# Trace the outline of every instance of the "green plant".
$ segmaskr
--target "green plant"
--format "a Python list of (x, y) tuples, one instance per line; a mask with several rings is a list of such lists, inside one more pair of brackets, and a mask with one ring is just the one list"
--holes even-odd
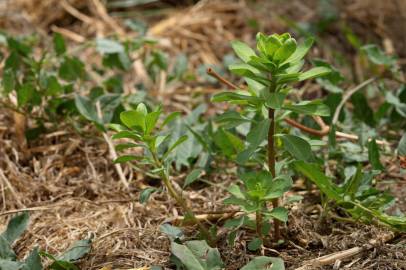
[[(257, 53), (244, 43), (238, 41), (232, 42), (232, 47), (243, 63), (235, 64), (229, 66), (230, 71), (238, 76), (242, 76), (248, 85), (248, 89), (241, 89), (232, 92), (228, 91), (217, 94), (211, 100), (215, 102), (227, 102), (238, 105), (242, 108), (242, 112), (231, 111), (224, 113), (220, 118), (219, 122), (229, 129), (245, 124), (249, 124), (249, 129), (246, 135), (246, 144), (243, 151), (238, 153), (236, 160), (241, 166), (252, 160), (256, 165), (257, 171), (240, 174), (244, 188), (234, 185), (229, 188), (231, 195), (224, 203), (239, 205), (247, 214), (256, 213), (256, 231), (259, 237), (254, 240), (251, 247), (255, 249), (261, 245), (264, 237), (269, 229), (269, 220), (274, 219), (274, 238), (280, 240), (279, 221), (286, 222), (288, 213), (286, 209), (280, 207), (279, 200), (291, 185), (292, 181), (289, 175), (283, 173), (283, 169), (291, 161), (287, 159), (278, 161), (277, 157), (282, 156), (282, 152), (276, 147), (276, 140), (282, 143), (285, 150), (295, 159), (309, 161), (315, 160), (310, 145), (306, 139), (294, 135), (277, 133), (279, 121), (290, 113), (321, 116), (329, 116), (329, 108), (319, 100), (291, 102), (286, 99), (292, 89), (291, 84), (328, 74), (330, 69), (322, 66), (313, 68), (304, 72), (300, 72), (304, 64), (303, 59), (314, 42), (309, 38), (303, 44), (297, 45), (296, 40), (286, 33), (280, 35), (276, 34), (268, 36), (258, 32), (257, 39)], [(272, 201), (273, 208), (270, 212), (267, 208), (267, 201)]]
[[(300, 161), (295, 161), (293, 165), (297, 171), (301, 173), (318, 186), (322, 193), (326, 196), (330, 203), (334, 203), (339, 208), (345, 211), (353, 220), (368, 223), (377, 223), (402, 232), (406, 232), (406, 218), (403, 216), (396, 216), (388, 215), (385, 211), (394, 204), (395, 198), (386, 192), (383, 192), (371, 186), (373, 178), (377, 173), (371, 172), (365, 172), (361, 166), (354, 168), (348, 168), (344, 182), (340, 185), (334, 184), (331, 178), (325, 175), (317, 164), (307, 163)], [(338, 219), (346, 220), (346, 218), (334, 217)]]
[[(206, 242), (201, 240), (183, 241), (184, 236), (182, 231), (178, 228), (164, 223), (160, 228), (163, 233), (167, 234), (171, 241), (171, 262), (175, 264), (177, 269), (182, 270), (182, 269), (189, 270), (218, 270), (225, 269), (220, 253), (217, 248), (210, 247)], [(260, 256), (254, 258), (247, 264), (240, 269), (245, 270), (263, 270), (267, 269), (274, 270), (285, 270), (283, 259), (272, 257)]]
[[(210, 241), (212, 240), (207, 229), (195, 216), (192, 210), (180, 193), (176, 189), (172, 183), (170, 178), (172, 174), (172, 163), (174, 158), (173, 154), (176, 149), (189, 138), (185, 135), (181, 136), (175, 142), (171, 142), (172, 134), (163, 132), (163, 128), (177, 117), (179, 113), (175, 112), (169, 115), (160, 123), (160, 117), (162, 113), (161, 106), (149, 113), (146, 106), (141, 102), (135, 110), (124, 111), (120, 115), (121, 122), (126, 126), (115, 124), (110, 125), (117, 133), (111, 138), (116, 139), (128, 138), (136, 142), (124, 143), (116, 145), (116, 149), (120, 151), (127, 149), (138, 147), (142, 148), (143, 152), (138, 155), (122, 155), (115, 160), (116, 163), (128, 162), (133, 160), (137, 160), (139, 164), (147, 165), (150, 169), (150, 174), (156, 178), (161, 179), (169, 194), (177, 203), (181, 207), (186, 218), (197, 224), (203, 237)], [(152, 193), (152, 189), (145, 189), (140, 195), (144, 200)]]

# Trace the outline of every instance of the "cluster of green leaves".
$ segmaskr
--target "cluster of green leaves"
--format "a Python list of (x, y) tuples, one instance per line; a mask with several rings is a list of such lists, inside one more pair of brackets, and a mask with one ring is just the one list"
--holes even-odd
[(318, 186), (322, 193), (326, 196), (329, 201), (334, 203), (338, 207), (343, 210), (355, 220), (360, 222), (369, 223), (375, 222), (403, 232), (406, 231), (406, 218), (403, 216), (392, 216), (385, 213), (386, 210), (393, 205), (395, 201), (394, 197), (373, 187), (372, 181), (377, 172), (364, 172), (362, 166), (355, 167), (351, 167), (346, 170), (345, 181), (339, 185), (334, 184), (334, 182), (322, 172), (317, 164), (306, 163), (302, 161), (296, 161), (294, 164), (295, 169), (300, 172)]
[(76, 241), (69, 249), (59, 256), (54, 256), (48, 253), (41, 251), (36, 247), (33, 249), (24, 261), (17, 261), (17, 257), (12, 248), (12, 244), (21, 236), (28, 226), (29, 218), (28, 213), (24, 213), (15, 216), (10, 220), (6, 229), (0, 236), (0, 270), (43, 270), (44, 268), (41, 261), (41, 256), (46, 257), (53, 260), (48, 269), (59, 270), (80, 270), (74, 263), (90, 252), (91, 241), (88, 239)]
[[(269, 171), (263, 170), (262, 171), (242, 173), (239, 178), (243, 181), (243, 186), (241, 187), (235, 184), (231, 185), (228, 190), (231, 195), (230, 197), (224, 200), (224, 204), (231, 204), (240, 206), (244, 213), (236, 219), (227, 221), (225, 227), (233, 229), (229, 235), (228, 240), (229, 244), (233, 245), (237, 230), (238, 229), (244, 226), (256, 230), (255, 226), (249, 218), (249, 214), (260, 212), (262, 217), (260, 226), (262, 235), (268, 235), (270, 228), (270, 220), (276, 219), (282, 222), (287, 222), (288, 218), (288, 210), (283, 207), (277, 207), (270, 210), (266, 208), (266, 202), (283, 196), (285, 192), (289, 190), (292, 184), (292, 179), (287, 175), (280, 175), (274, 178)], [(255, 238), (247, 245), (250, 250), (257, 250), (262, 243), (261, 236), (260, 234), (259, 237)]]
[[(163, 224), (161, 227), (161, 231), (169, 236), (171, 240), (171, 262), (175, 264), (177, 270), (218, 270), (225, 269), (225, 267), (218, 249), (210, 247), (204, 240), (200, 240), (184, 241), (184, 236), (181, 230), (168, 224)], [(267, 269), (274, 270), (285, 270), (283, 259), (272, 257), (260, 256), (254, 258), (247, 264), (240, 269), (243, 270), (263, 270)]]
[[(179, 56), (176, 65), (169, 67), (166, 56), (158, 49), (154, 47), (155, 41), (142, 36), (138, 38), (125, 40), (121, 42), (114, 39), (99, 38), (94, 41), (90, 41), (72, 50), (69, 50), (64, 38), (56, 32), (53, 37), (53, 47), (45, 50), (33, 50), (40, 46), (40, 41), (37, 36), (15, 37), (0, 33), (0, 48), (4, 47), (5, 62), (0, 92), (0, 100), (1, 104), (36, 121), (36, 125), (27, 132), (28, 139), (33, 138), (45, 131), (46, 123), (60, 123), (60, 119), (70, 122), (79, 127), (79, 116), (94, 123), (100, 130), (105, 131), (108, 123), (119, 123), (119, 114), (124, 110), (124, 106), (132, 106), (146, 99), (146, 91), (139, 91), (134, 94), (124, 94), (123, 77), (130, 69), (132, 65), (131, 53), (139, 50), (142, 58), (153, 81), (158, 71), (168, 70), (168, 81), (182, 80), (187, 68), (187, 58), (183, 55)], [(92, 46), (102, 57), (102, 65), (84, 62), (76, 56), (78, 52)], [(138, 89), (144, 90), (141, 84)]]
[[(177, 117), (179, 113), (175, 112), (169, 115), (161, 122), (159, 121), (162, 111), (160, 107), (150, 113), (144, 103), (140, 103), (135, 110), (124, 111), (120, 115), (121, 122), (125, 125), (113, 124), (109, 126), (117, 132), (112, 138), (115, 139), (129, 139), (133, 141), (116, 145), (116, 149), (120, 151), (137, 147), (143, 150), (140, 155), (122, 155), (115, 160), (116, 163), (122, 163), (137, 160), (139, 165), (145, 165), (149, 170), (148, 175), (161, 180), (167, 189), (169, 194), (179, 205), (182, 209), (186, 218), (190, 219), (194, 223), (198, 225), (202, 236), (211, 241), (209, 234), (205, 227), (198, 221), (180, 193), (176, 189), (173, 185), (170, 178), (172, 175), (172, 163), (174, 158), (173, 151), (189, 138), (184, 135), (172, 142), (172, 133), (163, 133), (163, 128)], [(146, 202), (151, 194), (158, 189), (152, 188), (147, 188), (142, 191), (140, 195), (141, 202)]]
[[(54, 37), (54, 50), (51, 52), (45, 51), (41, 53), (39, 57), (36, 57), (33, 49), (39, 40), (33, 36), (22, 38), (16, 38), (4, 35), (4, 43), (0, 45), (6, 46), (8, 55), (5, 61), (2, 82), (2, 103), (14, 110), (19, 111), (25, 114), (35, 114), (38, 119), (54, 119), (63, 112), (68, 113), (72, 111), (71, 101), (68, 97), (74, 90), (74, 82), (85, 77), (84, 64), (77, 57), (66, 56), (66, 47), (63, 38), (58, 33)], [(14, 94), (16, 98), (16, 107), (10, 100), (10, 94)]]
[[(237, 41), (233, 42), (232, 46), (237, 55), (243, 62), (229, 66), (230, 72), (243, 77), (247, 84), (247, 89), (222, 92), (213, 96), (212, 101), (217, 102), (226, 102), (237, 105), (242, 109), (238, 112), (234, 110), (228, 111), (218, 117), (217, 121), (223, 128), (224, 138), (245, 126), (245, 143), (238, 147), (234, 160), (241, 165), (255, 165), (256, 168), (263, 167), (257, 171), (240, 174), (242, 187), (233, 184), (229, 189), (231, 196), (224, 203), (239, 205), (246, 213), (242, 218), (227, 225), (237, 228), (250, 223), (248, 217), (250, 213), (255, 212), (256, 216), (258, 238), (254, 239), (250, 244), (250, 249), (256, 249), (260, 247), (263, 238), (268, 234), (270, 226), (269, 220), (276, 219), (286, 223), (288, 212), (284, 207), (277, 207), (269, 211), (266, 206), (268, 201), (281, 198), (293, 183), (286, 170), (291, 158), (308, 162), (315, 160), (309, 141), (304, 138), (291, 134), (274, 134), (275, 130), (271, 131), (271, 136), (284, 147), (276, 152), (278, 156), (283, 156), (284, 152), (288, 153), (287, 159), (279, 161), (276, 170), (276, 175), (272, 175), (271, 161), (265, 166), (267, 146), (271, 125), (275, 126), (281, 119), (291, 113), (308, 115), (329, 116), (329, 108), (319, 100), (292, 102), (287, 99), (288, 94), (293, 89), (290, 84), (322, 76), (330, 73), (331, 69), (324, 66), (318, 66), (306, 71), (301, 71), (304, 64), (303, 59), (313, 44), (313, 39), (308, 39), (300, 45), (287, 33), (279, 35), (275, 34), (268, 36), (258, 32), (257, 39), (257, 51), (250, 48), (247, 44)], [(232, 231), (231, 238), (235, 235), (235, 230)], [(276, 117), (272, 116), (276, 110)]]
[[(133, 110), (125, 111), (120, 114), (121, 122), (125, 125), (111, 124), (110, 128), (114, 129), (117, 133), (112, 136), (113, 139), (121, 139), (126, 138), (135, 142), (120, 143), (116, 145), (116, 150), (121, 151), (137, 147), (142, 148), (142, 153), (139, 155), (122, 155), (115, 160), (116, 163), (120, 163), (137, 160), (139, 165), (146, 165), (153, 169), (148, 171), (153, 177), (160, 178), (169, 179), (171, 172), (171, 164), (173, 160), (173, 151), (188, 139), (186, 135), (179, 137), (175, 142), (171, 142), (172, 134), (168, 133), (166, 134), (162, 132), (164, 127), (177, 118), (180, 114), (176, 112), (168, 115), (162, 122), (160, 118), (162, 113), (161, 106), (149, 113), (145, 104), (141, 103)], [(145, 194), (141, 192), (141, 196), (146, 199)], [(148, 191), (149, 196), (152, 193)]]

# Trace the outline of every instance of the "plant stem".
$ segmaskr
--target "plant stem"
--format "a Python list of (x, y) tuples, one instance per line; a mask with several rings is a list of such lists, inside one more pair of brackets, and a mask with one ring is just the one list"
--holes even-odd
[(201, 223), (199, 219), (197, 219), (194, 213), (188, 206), (186, 202), (178, 193), (175, 189), (171, 182), (166, 173), (163, 172), (161, 175), (164, 183), (167, 188), (170, 195), (181, 207), (183, 211), (185, 216), (187, 216), (191, 219), (194, 224), (198, 225), (200, 231), (204, 238), (205, 238), (211, 243), (213, 242), (208, 231), (205, 226)]
[[(183, 213), (185, 217), (189, 217), (193, 223), (197, 225), (199, 228), (199, 230), (202, 235), (209, 243), (209, 244), (213, 244), (214, 242), (207, 229), (200, 221), (201, 220), (197, 219), (194, 213), (189, 207), (186, 202), (182, 197), (176, 190), (172, 184), (167, 173), (163, 170), (161, 172), (161, 177), (164, 184), (167, 188), (170, 196), (171, 196), (182, 209)], [(160, 168), (162, 167), (162, 163), (161, 162), (157, 157), (156, 153), (152, 151), (151, 151), (156, 167)]]
[[(275, 110), (271, 108), (269, 108), (268, 113), (268, 117), (270, 121), (270, 127), (268, 133), (268, 166), (271, 173), (274, 178), (276, 177), (275, 165), (276, 161), (275, 154), (275, 144), (274, 140), (275, 128)], [(276, 240), (279, 240), (280, 236), (280, 223), (278, 220), (274, 219), (274, 236)], [(272, 78), (272, 80), (270, 90), (271, 94), (272, 93), (276, 91), (276, 84)], [(278, 207), (279, 206), (279, 202), (278, 198), (276, 198), (272, 200), (272, 204), (274, 208)]]
[(262, 240), (263, 240), (262, 229), (262, 210), (257, 210), (256, 213), (256, 230), (258, 237)]

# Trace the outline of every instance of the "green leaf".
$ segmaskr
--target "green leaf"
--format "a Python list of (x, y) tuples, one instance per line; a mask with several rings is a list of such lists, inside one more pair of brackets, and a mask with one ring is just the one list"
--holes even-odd
[(74, 81), (78, 79), (83, 79), (85, 74), (84, 65), (85, 64), (78, 59), (79, 58), (73, 57), (65, 57), (59, 69), (58, 73), (59, 77), (67, 81)]
[(141, 139), (141, 137), (139, 135), (132, 131), (131, 131), (124, 130), (117, 133), (112, 136), (112, 139), (121, 139), (125, 138), (132, 139), (137, 141)]
[(214, 102), (223, 102), (225, 101), (237, 104), (245, 104), (249, 103), (254, 104), (259, 104), (262, 100), (257, 97), (256, 97), (249, 95), (246, 91), (244, 94), (240, 94), (235, 92), (223, 92), (216, 94), (212, 97), (211, 101)]
[(193, 170), (192, 170), (187, 176), (184, 183), (183, 188), (191, 184), (195, 181), (199, 179), (199, 177), (204, 170), (202, 168), (198, 168)]
[(66, 48), (65, 41), (62, 35), (59, 33), (54, 32), (53, 39), (54, 50), (58, 56), (63, 54), (66, 52)]
[(0, 235), (0, 259), (16, 260), (16, 255), (11, 247), (11, 243), (2, 235)]
[(127, 131), (127, 128), (122, 125), (113, 123), (114, 124), (108, 124), (108, 128), (113, 130), (117, 132), (126, 131)]
[(256, 55), (253, 49), (252, 49), (246, 44), (242, 42), (238, 41), (233, 41), (231, 44), (232, 47), (235, 52), (239, 58), (246, 62), (250, 61), (251, 57), (252, 56), (256, 56)]
[(396, 64), (396, 59), (393, 57), (385, 54), (377, 45), (373, 44), (368, 44), (370, 45), (366, 45), (361, 48), (361, 51), (365, 52), (369, 60), (373, 63), (379, 65), (383, 65), (388, 67), (392, 66)]
[(276, 65), (272, 62), (265, 58), (256, 56), (252, 56), (250, 61), (246, 62), (251, 66), (252, 66), (260, 71), (267, 72), (271, 72), (271, 73), (276, 69)]
[(371, 127), (374, 127), (376, 123), (374, 118), (374, 114), (373, 111), (369, 105), (366, 97), (363, 93), (359, 92), (352, 94), (350, 101), (351, 99), (351, 103), (354, 105), (353, 113), (355, 117), (355, 118), (359, 119)]
[(400, 99), (396, 96), (391, 93), (392, 92), (387, 91), (385, 94), (385, 98), (387, 102), (395, 107), (397, 114), (398, 112), (401, 116), (406, 117), (406, 103), (402, 103)]
[(289, 73), (285, 74), (281, 74), (275, 75), (275, 77), (277, 80), (277, 84), (284, 84), (290, 82), (294, 82), (298, 81), (301, 74), (299, 73)]
[(17, 89), (17, 101), (19, 106), (23, 106), (26, 105), (33, 99), (35, 90), (33, 85), (30, 83), (26, 83)]
[(398, 155), (401, 156), (406, 156), (406, 133), (404, 133), (398, 144), (397, 151), (398, 151)]
[(273, 57), (274, 60), (277, 61), (282, 62), (289, 58), (295, 51), (297, 47), (297, 44), (295, 39), (291, 38), (288, 38), (283, 44), (275, 53)]
[(22, 269), (23, 265), (21, 262), (18, 262), (9, 260), (1, 259), (0, 257), (0, 270), (18, 270)]
[(75, 103), (76, 107), (80, 114), (88, 120), (94, 122), (101, 124), (101, 121), (97, 113), (96, 107), (93, 101), (86, 97), (78, 95), (75, 95)]
[[(43, 270), (43, 267), (41, 262), (41, 258), (38, 251), (38, 247), (35, 247), (30, 253), (28, 257), (26, 258), (25, 263), (22, 269), (25, 270)], [(2, 269), (1, 266), (0, 264), (0, 269)]]
[(171, 242), (171, 248), (172, 254), (180, 260), (187, 270), (218, 270), (222, 269), (223, 265), (220, 255), (217, 249), (210, 248), (205, 241), (199, 241), (189, 241), (184, 245), (178, 244), (175, 242)]
[(283, 222), (287, 222), (288, 220), (288, 210), (286, 208), (282, 207), (278, 207), (273, 209), (269, 212), (269, 215), (274, 218)]
[(254, 79), (255, 77), (260, 75), (261, 73), (258, 69), (250, 65), (243, 63), (241, 64), (233, 64), (228, 67), (231, 72), (237, 75), (252, 78)]
[(379, 149), (375, 139), (373, 139), (368, 142), (368, 158), (371, 165), (374, 170), (384, 170), (384, 166), (381, 164), (380, 159)]
[(144, 113), (137, 110), (131, 110), (129, 111), (125, 111), (120, 113), (120, 119), (123, 124), (129, 128), (132, 128), (137, 127), (143, 131), (144, 133), (146, 129), (145, 117)]
[[(248, 263), (248, 264), (241, 268), (241, 270), (285, 270), (283, 259), (272, 257), (258, 256), (260, 257), (256, 257)], [(269, 265), (272, 264), (270, 268)]]
[(210, 145), (208, 144), (208, 140), (203, 136), (202, 135), (204, 134), (200, 134), (192, 129), (189, 125), (186, 125), (187, 129), (191, 132), (193, 136), (200, 144), (203, 148), (205, 150), (209, 152), (211, 152), (212, 151)]
[(115, 163), (123, 163), (135, 160), (140, 160), (141, 158), (142, 157), (131, 155), (124, 155), (122, 156), (121, 156), (117, 158), (112, 162)]
[(253, 126), (247, 135), (247, 140), (250, 144), (252, 146), (258, 147), (268, 136), (268, 133), (270, 126), (271, 123), (269, 119), (265, 119)]
[(28, 225), (29, 220), (29, 216), (28, 212), (24, 212), (24, 213), (14, 216), (9, 222), (6, 229), (1, 235), (5, 239), (11, 244), (21, 236), (26, 229)]
[(282, 134), (281, 138), (283, 142), (284, 149), (290, 153), (296, 159), (310, 162), (315, 159), (314, 158), (313, 153), (312, 153), (310, 144), (304, 139), (301, 138), (297, 136), (286, 134)]
[(331, 71), (329, 68), (325, 67), (315, 67), (299, 75), (299, 81), (302, 81), (322, 76), (330, 73)]
[(314, 38), (307, 38), (303, 44), (300, 44), (292, 55), (282, 63), (282, 65), (285, 63), (295, 63), (299, 61), (304, 58), (304, 57), (312, 46), (314, 42)]
[(111, 93), (100, 96), (98, 99), (100, 104), (100, 108), (102, 115), (102, 123), (100, 124), (107, 124), (111, 122), (114, 116), (114, 114), (117, 108), (121, 105), (121, 101), (122, 97), (121, 94), (109, 94)]
[(107, 68), (117, 68), (124, 71), (128, 71), (130, 69), (131, 65), (131, 60), (128, 55), (128, 54), (124, 52), (119, 53), (105, 54), (104, 53), (102, 63), (103, 61), (103, 66)]
[(17, 53), (26, 57), (31, 53), (32, 49), (32, 47), (25, 43), (24, 42), (24, 41), (20, 39), (16, 39), (11, 37), (8, 37), (7, 40), (8, 46), (11, 51), (17, 52)]
[(206, 267), (207, 270), (219, 270), (224, 268), (223, 262), (222, 262), (220, 254), (217, 248), (212, 248), (204, 241), (188, 241), (187, 243), (186, 241), (186, 246), (199, 258), (201, 258), (201, 260)]
[(96, 48), (100, 53), (105, 54), (121, 53), (125, 51), (124, 47), (119, 42), (109, 39), (100, 38), (96, 39)]
[(54, 76), (49, 76), (47, 79), (47, 83), (46, 94), (50, 96), (55, 96), (61, 93), (62, 93), (63, 89), (57, 78)]
[(328, 106), (324, 104), (323, 104), (321, 100), (313, 100), (311, 101), (304, 101), (294, 104), (287, 104), (282, 107), (283, 109), (292, 111), (301, 114), (312, 115), (325, 116), (329, 116), (330, 114), (330, 110)]
[(146, 128), (145, 132), (146, 134), (150, 134), (153, 130), (154, 129), (159, 118), (161, 114), (161, 110), (160, 108), (157, 110), (147, 114), (145, 118), (145, 122)]
[(235, 111), (227, 111), (222, 114), (216, 117), (215, 120), (218, 123), (223, 125), (223, 127), (227, 129), (236, 127), (244, 123), (246, 123), (250, 121), (250, 119), (244, 117), (239, 113)]
[(272, 58), (275, 53), (282, 45), (282, 43), (279, 38), (278, 39), (275, 35), (267, 36), (261, 33), (258, 33), (256, 37), (257, 41), (257, 48), (260, 52), (269, 57)]
[(82, 239), (84, 240), (79, 240), (74, 243), (69, 249), (62, 254), (63, 255), (58, 256), (58, 259), (62, 261), (74, 262), (80, 259), (90, 252), (91, 246), (91, 240), (89, 239)]
[(167, 223), (160, 225), (160, 231), (168, 236), (172, 241), (175, 240), (183, 238), (184, 234), (182, 230), (177, 227), (171, 225)]
[(301, 173), (317, 185), (319, 189), (331, 199), (333, 199), (337, 201), (341, 201), (341, 194), (337, 190), (336, 184), (332, 183), (331, 179), (321, 172), (318, 166), (314, 164), (303, 162), (305, 161), (297, 161), (293, 163), (295, 169)]
[(224, 128), (219, 128), (215, 133), (213, 137), (214, 142), (217, 147), (221, 150), (222, 154), (228, 157), (233, 157), (231, 156), (235, 155), (244, 148), (244, 144), (242, 140), (235, 135), (230, 132), (223, 129)]
[(290, 189), (293, 183), (293, 182), (290, 176), (284, 174), (278, 176), (270, 182), (266, 182), (268, 183), (268, 188), (267, 192), (263, 198), (261, 199), (265, 200), (268, 200), (282, 197), (284, 193)]
[(132, 143), (121, 143), (123, 144), (119, 144), (115, 146), (116, 151), (122, 151), (126, 149), (137, 147), (139, 147), (143, 145)]
[(79, 268), (69, 261), (59, 260), (52, 255), (48, 253), (44, 252), (41, 251), (39, 255), (44, 256), (52, 260), (53, 262), (49, 267), (49, 269), (58, 270), (79, 270)]
[(12, 51), (8, 57), (7, 57), (5, 61), (4, 70), (10, 70), (17, 71), (22, 61), (21, 62), (21, 58), (16, 51)]
[(174, 144), (172, 144), (164, 155), (163, 158), (164, 159), (175, 149), (180, 145), (186, 141), (187, 141), (188, 137), (187, 135), (185, 135), (181, 136)]
[(166, 126), (167, 125), (173, 121), (180, 116), (181, 116), (181, 113), (179, 112), (173, 112), (171, 113), (166, 117), (161, 126), (162, 127)]
[(260, 238), (256, 237), (252, 239), (248, 244), (248, 246), (247, 246), (250, 251), (254, 251), (258, 250), (261, 246), (262, 244), (262, 240)]
[(145, 204), (149, 199), (152, 193), (156, 192), (157, 190), (157, 189), (152, 187), (148, 187), (148, 188), (143, 189), (140, 194), (139, 199), (139, 200), (141, 204)]
[(145, 104), (143, 103), (139, 103), (137, 106), (136, 111), (140, 112), (142, 115), (146, 116), (148, 114), (148, 110)]
[(234, 184), (232, 184), (227, 190), (228, 192), (234, 196), (239, 199), (245, 199), (245, 197), (240, 188), (240, 187)]
[(250, 130), (247, 135), (247, 140), (249, 144), (244, 151), (243, 151), (238, 154), (236, 159), (239, 164), (243, 164), (249, 160), (253, 154), (257, 151), (259, 146), (263, 142), (267, 139), (270, 123), (269, 119), (264, 119), (264, 120), (258, 123), (254, 126)]
[(10, 92), (14, 90), (16, 83), (14, 72), (10, 69), (6, 69), (3, 74), (3, 78), (2, 82), (3, 88), (5, 94), (9, 94)]

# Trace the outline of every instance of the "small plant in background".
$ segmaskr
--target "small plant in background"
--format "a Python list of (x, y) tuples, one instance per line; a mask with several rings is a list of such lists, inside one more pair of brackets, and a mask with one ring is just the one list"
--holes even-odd
[[(295, 159), (307, 161), (313, 161), (314, 157), (309, 142), (301, 137), (288, 134), (279, 134), (278, 122), (288, 114), (293, 113), (317, 116), (329, 116), (329, 109), (320, 100), (304, 101), (294, 103), (285, 99), (293, 89), (290, 85), (296, 82), (303, 81), (330, 73), (330, 68), (322, 67), (316, 67), (304, 72), (300, 72), (304, 64), (303, 59), (314, 42), (308, 38), (303, 44), (297, 45), (296, 41), (287, 33), (281, 35), (275, 34), (268, 36), (258, 32), (257, 39), (257, 53), (244, 43), (238, 41), (232, 42), (232, 47), (243, 63), (230, 65), (229, 70), (237, 75), (242, 76), (248, 85), (248, 89), (241, 89), (231, 92), (227, 91), (217, 94), (211, 100), (215, 102), (226, 102), (239, 105), (242, 109), (241, 113), (234, 111), (228, 111), (219, 117), (219, 122), (229, 128), (234, 128), (248, 123), (249, 129), (246, 135), (246, 144), (243, 150), (237, 155), (236, 160), (241, 166), (250, 161), (254, 162), (256, 168), (249, 168), (249, 172), (239, 174), (244, 186), (232, 185), (229, 189), (231, 196), (224, 203), (239, 205), (247, 214), (234, 224), (239, 227), (248, 222), (250, 213), (256, 213), (256, 230), (258, 237), (249, 244), (253, 250), (260, 247), (269, 231), (270, 226), (269, 221), (274, 219), (274, 240), (280, 240), (280, 222), (287, 222), (288, 211), (280, 205), (279, 200), (292, 184), (291, 176), (283, 172), (292, 159), (277, 160), (278, 156), (282, 156), (282, 152), (277, 149), (276, 140), (283, 145), (284, 149)], [(271, 201), (274, 209), (269, 210), (266, 204)]]
[[(110, 125), (117, 133), (111, 138), (116, 139), (126, 138), (135, 141), (117, 145), (116, 149), (120, 151), (127, 149), (139, 147), (143, 150), (139, 155), (122, 155), (115, 160), (116, 164), (136, 160), (141, 164), (146, 165), (150, 169), (149, 173), (159, 179), (161, 179), (169, 194), (182, 209), (185, 218), (198, 225), (200, 232), (204, 238), (211, 242), (212, 239), (204, 225), (198, 220), (187, 202), (177, 190), (173, 184), (170, 178), (172, 174), (172, 163), (174, 158), (173, 151), (188, 139), (187, 135), (180, 136), (175, 142), (171, 143), (172, 134), (165, 134), (162, 129), (177, 117), (179, 113), (173, 113), (169, 115), (160, 123), (160, 117), (162, 113), (161, 106), (149, 113), (146, 106), (141, 102), (135, 110), (124, 111), (120, 115), (121, 122), (126, 126), (114, 124)], [(145, 189), (140, 196), (145, 203), (149, 195), (155, 190)]]

